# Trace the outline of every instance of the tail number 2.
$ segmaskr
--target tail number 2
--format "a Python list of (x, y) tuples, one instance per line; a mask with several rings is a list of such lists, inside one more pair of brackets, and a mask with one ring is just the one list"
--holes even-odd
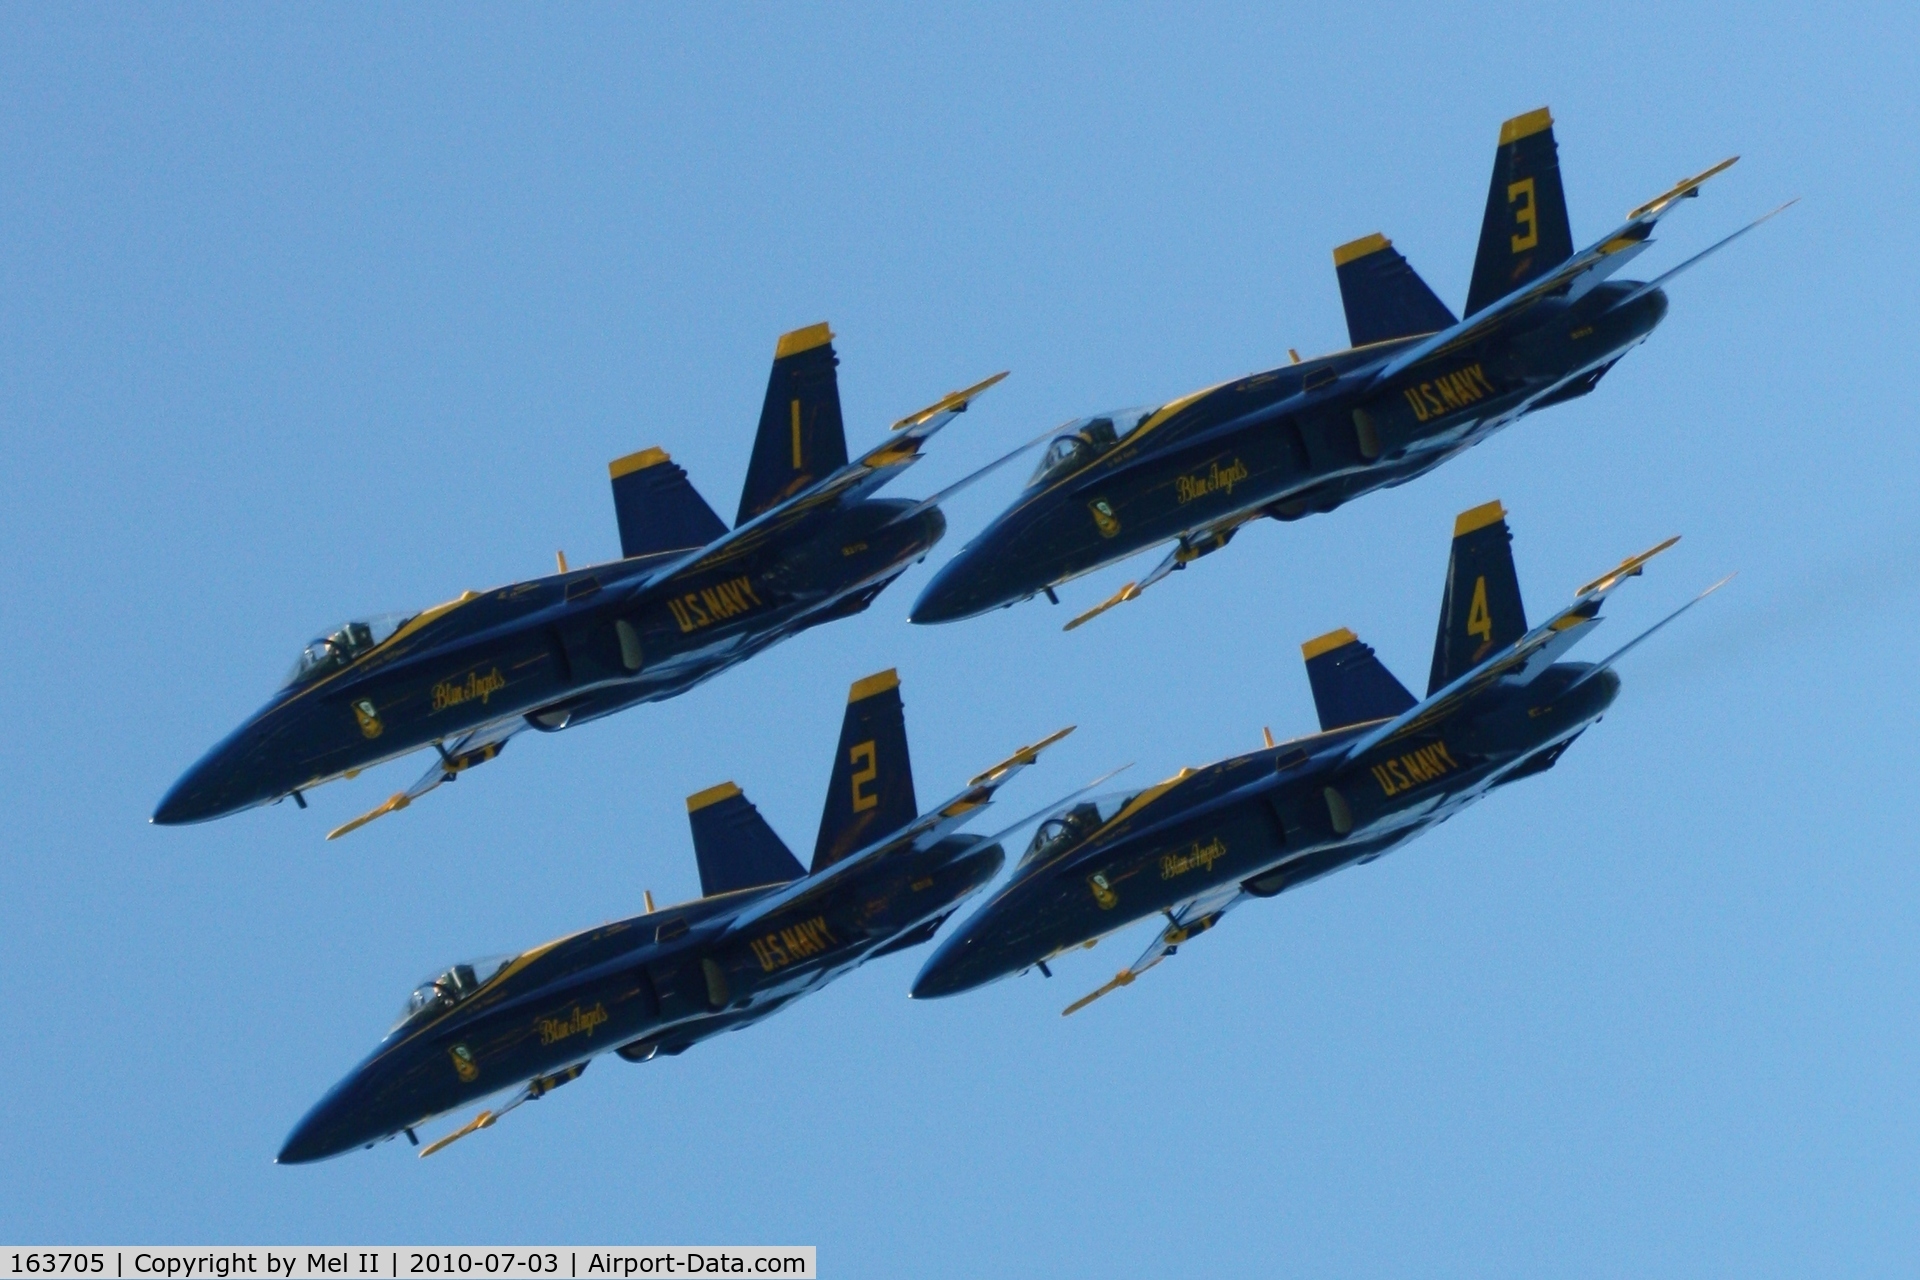
[(879, 797), (863, 789), (877, 778), (877, 769), (875, 741), (870, 740), (854, 745), (849, 752), (850, 764), (863, 765), (851, 774), (851, 799), (853, 812), (863, 812), (877, 806)]

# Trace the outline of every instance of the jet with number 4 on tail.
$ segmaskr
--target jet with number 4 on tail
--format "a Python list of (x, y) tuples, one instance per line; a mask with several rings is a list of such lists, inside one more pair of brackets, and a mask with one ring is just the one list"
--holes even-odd
[(938, 572), (914, 605), (912, 620), (929, 624), (960, 619), (1044, 593), (1069, 580), (1170, 541), (1173, 549), (1148, 574), (1066, 624), (1072, 629), (1225, 545), (1242, 525), (1264, 516), (1286, 521), (1329, 511), (1363, 494), (1409, 481), (1531, 411), (1586, 395), (1627, 351), (1645, 339), (1667, 313), (1666, 282), (1765, 219), (1758, 220), (1648, 283), (1610, 279), (1650, 245), (1656, 224), (1734, 160), (1718, 163), (1632, 210), (1623, 224), (1589, 247), (1575, 251), (1550, 116), (1543, 107), (1503, 125), (1464, 317), (1458, 320), (1382, 235), (1370, 235), (1333, 251), (1352, 348), (1222, 383), (1159, 406), (1104, 413), (1072, 422), (1058, 432), (1019, 498)]
[(1625, 653), (1714, 589), (1709, 589), (1596, 665), (1559, 660), (1596, 625), (1606, 595), (1676, 539), (1633, 557), (1578, 590), (1573, 603), (1532, 629), (1525, 621), (1503, 508), (1496, 502), (1462, 513), (1456, 526), (1427, 696), (1418, 702), (1350, 630), (1335, 631), (1302, 646), (1322, 731), (1181, 773), (1138, 793), (1083, 800), (1062, 807), (1043, 820), (1010, 880), (939, 946), (912, 988), (918, 998), (951, 995), (1038, 966), (1136, 921), (1159, 915), (1164, 920), (1141, 958), (1065, 1013), (1132, 981), (1243, 903), (1289, 891), (1339, 869), (1378, 858), (1509, 782), (1544, 772), (1611, 706), (1620, 686), (1612, 665)]
[(1005, 374), (956, 392), (896, 423), (886, 441), (848, 461), (831, 332), (824, 322), (780, 338), (735, 525), (730, 532), (664, 451), (653, 447), (609, 464), (623, 558), (555, 574), (462, 596), (419, 613), (346, 623), (309, 643), (281, 691), (178, 781), (152, 815), (162, 825), (201, 821), (291, 796), (305, 808), (304, 790), (431, 745), (438, 758), (418, 783), (330, 833), (332, 838), (401, 807), (497, 754), (521, 730), (559, 731), (641, 703), (670, 698), (804, 629), (858, 613), (942, 536), (946, 524), (937, 504), (998, 462), (924, 501), (876, 499), (873, 493), (920, 457), (925, 442)]
[(639, 915), (573, 934), (512, 957), (453, 966), (412, 993), (400, 1020), (376, 1050), (303, 1118), (278, 1155), (281, 1163), (308, 1163), (405, 1133), (432, 1118), (512, 1088), (512, 1098), (422, 1149), (425, 1156), (580, 1075), (592, 1058), (611, 1051), (631, 1063), (679, 1053), (712, 1035), (745, 1028), (866, 961), (928, 941), (958, 904), (988, 883), (1004, 863), (1000, 835), (968, 835), (959, 830), (990, 806), (995, 793), (1070, 729), (1026, 747), (970, 780), (956, 796), (922, 814), (917, 806), (897, 676), (890, 669), (852, 685), (810, 870), (806, 870), (732, 782), (696, 794), (687, 800), (703, 897)]

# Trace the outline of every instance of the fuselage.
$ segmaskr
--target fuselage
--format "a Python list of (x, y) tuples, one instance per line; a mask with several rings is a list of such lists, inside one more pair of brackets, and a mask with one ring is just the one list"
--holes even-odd
[(1009, 881), (940, 945), (915, 982), (917, 998), (955, 994), (1021, 971), (1064, 951), (1218, 890), (1269, 897), (1354, 863), (1372, 859), (1459, 811), (1499, 784), (1549, 768), (1568, 743), (1604, 712), (1618, 692), (1618, 677), (1605, 670), (1569, 692), (1589, 666), (1569, 663), (1551, 666), (1529, 684), (1477, 699), (1452, 717), (1390, 739), (1349, 760), (1348, 747), (1374, 725), (1353, 725), (1216, 762), (1143, 791), (1091, 829), (1071, 832), (1049, 847), (1039, 837)]
[(913, 607), (914, 622), (947, 622), (1013, 603), (1154, 546), (1209, 530), (1190, 550), (1198, 556), (1225, 544), (1238, 520), (1264, 516), (1287, 520), (1332, 509), (1361, 494), (1408, 481), (1536, 408), (1585, 394), (1617, 359), (1654, 329), (1667, 311), (1666, 295), (1656, 288), (1626, 303), (1635, 283), (1602, 283), (1575, 302), (1546, 299), (1484, 341), (1436, 355), (1375, 386), (1377, 373), (1419, 338), (1398, 339), (1256, 373), (1167, 404), (1107, 447), (1038, 474), (1019, 498), (938, 572)]
[[(940, 539), (946, 524), (937, 507), (909, 514), (910, 501), (874, 499), (832, 511), (779, 539), (737, 545), (719, 562), (661, 576), (659, 570), (685, 553), (628, 559), (472, 593), (416, 615), (389, 636), (359, 652), (327, 652), (189, 770), (156, 808), (154, 822), (183, 823), (220, 817), (436, 744), (449, 743), (477, 727), (524, 715), (533, 728), (552, 731), (640, 703), (670, 698), (802, 629), (858, 611)], [(496, 747), (475, 758), (449, 758), (453, 773), (488, 757)]]
[[(676, 1053), (719, 1032), (744, 1028), (872, 957), (927, 940), (957, 904), (989, 882), (1004, 863), (1001, 846), (977, 838), (952, 835), (923, 850), (893, 850), (815, 894), (804, 894), (737, 929), (739, 918), (788, 885), (746, 889), (606, 924), (524, 952), (489, 976), (456, 965), (387, 1036), (373, 1053), (327, 1094), (297, 1126), (278, 1157), (283, 1164), (317, 1160), (373, 1143), (501, 1091), (581, 1064), (612, 1049), (631, 1062)], [(463, 994), (461, 968), (477, 986)]]

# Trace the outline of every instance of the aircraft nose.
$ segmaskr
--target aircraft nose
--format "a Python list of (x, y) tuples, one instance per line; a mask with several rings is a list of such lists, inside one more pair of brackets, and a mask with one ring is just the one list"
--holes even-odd
[(152, 814), (151, 821), (159, 825), (178, 825), (203, 821), (222, 816), (242, 806), (231, 802), (228, 781), (232, 769), (217, 749), (187, 771), (165, 794)]
[(350, 1078), (333, 1089), (303, 1117), (286, 1140), (276, 1157), (277, 1164), (304, 1164), (326, 1159), (386, 1137), (389, 1133), (370, 1120), (355, 1080)]
[(157, 825), (175, 825), (212, 820), (278, 798), (300, 782), (298, 778), (286, 778), (284, 768), (270, 767), (278, 744), (285, 741), (284, 724), (264, 711), (214, 746), (184, 774), (163, 797), (150, 818)]
[(978, 553), (977, 544), (964, 550), (940, 569), (918, 598), (910, 611), (910, 621), (917, 624), (933, 624), (954, 621), (973, 616), (1016, 599), (1020, 593), (1007, 591), (992, 579), (988, 558)]
[(989, 982), (1011, 970), (995, 963), (996, 957), (989, 955), (985, 940), (976, 929), (968, 927), (951, 937), (937, 949), (916, 978), (910, 992), (913, 999), (932, 999), (958, 994)]

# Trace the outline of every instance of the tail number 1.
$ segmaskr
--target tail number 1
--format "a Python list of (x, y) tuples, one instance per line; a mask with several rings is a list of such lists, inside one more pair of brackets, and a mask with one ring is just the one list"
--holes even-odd
[(862, 789), (877, 778), (877, 768), (875, 742), (870, 739), (850, 747), (849, 756), (851, 764), (860, 765), (864, 760), (864, 767), (858, 768), (851, 774), (851, 792), (852, 808), (854, 812), (863, 812), (877, 806), (879, 797)]
[(1511, 236), (1511, 251), (1516, 254), (1532, 249), (1538, 244), (1538, 229), (1534, 178), (1528, 177), (1509, 185), (1507, 189), (1507, 197), (1514, 214), (1516, 225), (1525, 227), (1525, 234), (1515, 234)]

